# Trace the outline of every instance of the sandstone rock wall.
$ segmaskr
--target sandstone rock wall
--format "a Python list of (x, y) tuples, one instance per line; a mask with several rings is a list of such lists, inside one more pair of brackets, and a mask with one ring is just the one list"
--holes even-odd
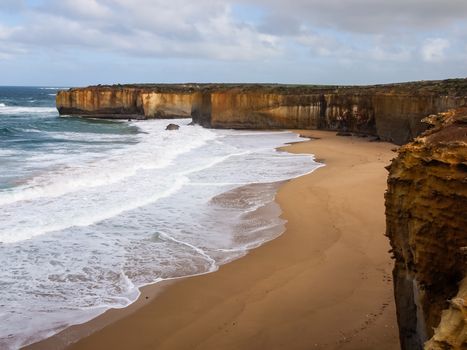
[(442, 312), (441, 320), (438, 326), (434, 331), (434, 334), (430, 341), (425, 344), (425, 350), (441, 350), (450, 349), (461, 350), (466, 349), (467, 345), (467, 277), (461, 283), (458, 294), (450, 302), (450, 307)]
[(378, 93), (373, 96), (372, 103), (376, 127), (376, 132), (382, 139), (390, 141), (400, 145), (408, 142), (426, 130), (426, 126), (421, 120), (429, 115), (447, 111), (447, 110), (459, 107), (467, 106), (467, 93), (463, 96), (458, 96), (438, 95), (434, 93), (426, 95), (418, 95), (383, 93)]
[(206, 127), (221, 128), (264, 129), (282, 128), (293, 129), (315, 129), (340, 130), (377, 136), (384, 140), (400, 144), (406, 143), (426, 129), (420, 120), (432, 113), (437, 113), (453, 108), (467, 105), (467, 78), (453, 80), (355, 87), (287, 85), (227, 84), (133, 85), (97, 86), (60, 91), (57, 95), (57, 108), (61, 114), (74, 114), (97, 117), (114, 118), (138, 117), (143, 118), (159, 118), (192, 117), (195, 122)]
[(193, 94), (185, 93), (167, 93), (145, 92), (140, 93), (143, 108), (144, 116), (148, 118), (190, 118), (192, 108)]
[[(396, 259), (394, 271), (394, 286), (402, 350), (418, 350), (423, 348), (425, 342), (432, 338), (425, 349), (467, 349), (466, 336), (465, 281), (461, 290), (459, 285), (466, 275), (467, 227), (467, 108), (430, 118), (429, 122), (435, 125), (434, 129), (430, 130), (410, 144), (401, 147), (398, 156), (389, 167), (388, 190), (386, 194), (387, 235), (390, 239), (393, 253)], [(459, 293), (456, 303), (453, 298)]]
[(445, 111), (451, 108), (467, 105), (467, 99), (462, 97), (396, 95), (389, 93), (360, 94), (345, 92), (305, 94), (268, 94), (244, 92), (229, 91), (210, 94), (211, 98), (205, 96), (204, 101), (210, 106), (210, 113), (204, 114), (203, 119), (198, 120), (194, 114), (194, 120), (207, 127), (222, 128), (270, 129), (275, 128), (341, 130), (378, 136), (382, 139), (399, 144), (406, 143), (424, 131), (425, 127), (420, 120), (430, 114)]
[(227, 92), (211, 93), (211, 115), (206, 126), (217, 128), (246, 128), (253, 129), (262, 128), (266, 129), (273, 128), (318, 128), (319, 116), (321, 109), (321, 95), (285, 95), (256, 92), (247, 93)]
[(107, 88), (91, 87), (80, 89), (71, 89), (67, 91), (58, 91), (56, 98), (56, 105), (60, 114), (76, 114), (90, 116), (106, 116), (111, 117), (121, 115), (128, 115), (143, 114), (141, 95), (141, 90), (133, 88), (127, 88), (123, 89), (117, 88)]
[(189, 87), (168, 85), (148, 86), (98, 86), (83, 88), (75, 88), (65, 91), (58, 91), (56, 98), (56, 105), (60, 114), (77, 115), (96, 117), (125, 119), (129, 117), (148, 118), (187, 118), (191, 117), (192, 102), (193, 96), (193, 88)]

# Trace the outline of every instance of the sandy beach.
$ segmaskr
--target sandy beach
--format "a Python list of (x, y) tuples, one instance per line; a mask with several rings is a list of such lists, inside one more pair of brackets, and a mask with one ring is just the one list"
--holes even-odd
[[(285, 234), (252, 251), (244, 257), (223, 266), (214, 273), (183, 279), (154, 288), (144, 289), (139, 301), (124, 311), (111, 310), (110, 315), (120, 314), (117, 320), (107, 313), (87, 325), (81, 326), (81, 334), (95, 332), (72, 345), (69, 349), (319, 349), (368, 349), (397, 350), (399, 346), (391, 277), (392, 261), (389, 256), (389, 243), (385, 236), (384, 195), (387, 173), (384, 168), (395, 154), (390, 150), (396, 146), (388, 143), (370, 142), (365, 138), (336, 136), (335, 132), (313, 131), (302, 131), (301, 134), (313, 137), (311, 141), (287, 146), (286, 151), (297, 153), (311, 153), (327, 165), (310, 174), (288, 182), (281, 186), (276, 198), (287, 221)], [(31, 349), (54, 349), (50, 341), (33, 345)], [(64, 331), (56, 344), (72, 338), (70, 331)]]

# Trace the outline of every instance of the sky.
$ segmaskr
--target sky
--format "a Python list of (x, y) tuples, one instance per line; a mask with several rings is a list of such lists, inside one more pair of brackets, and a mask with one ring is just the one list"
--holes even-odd
[(327, 84), (366, 84), (467, 77), (467, 0), (195, 0), (0, 0), (0, 85), (77, 86), (114, 83), (241, 82)]

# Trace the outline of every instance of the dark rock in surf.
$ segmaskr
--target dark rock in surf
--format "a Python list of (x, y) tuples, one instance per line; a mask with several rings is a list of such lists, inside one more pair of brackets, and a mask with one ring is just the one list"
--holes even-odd
[(179, 130), (180, 126), (179, 128), (179, 125), (173, 124), (169, 124), (168, 126), (167, 124), (166, 130)]

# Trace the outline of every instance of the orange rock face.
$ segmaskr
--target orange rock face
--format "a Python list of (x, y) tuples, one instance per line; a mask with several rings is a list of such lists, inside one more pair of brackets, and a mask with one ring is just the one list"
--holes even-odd
[(381, 91), (377, 88), (372, 91), (362, 89), (362, 93), (357, 89), (330, 92), (329, 91), (310, 93), (306, 91), (300, 91), (284, 93), (239, 92), (235, 90), (210, 93), (202, 97), (204, 101), (196, 106), (203, 110), (203, 114), (194, 108), (193, 119), (205, 127), (224, 128), (269, 129), (273, 128), (341, 130), (357, 133), (379, 136), (381, 139), (400, 144), (406, 143), (424, 131), (425, 127), (421, 121), (427, 115), (467, 104), (467, 98), (454, 96), (420, 95), (412, 95), (405, 93), (396, 93)]
[(450, 307), (442, 312), (441, 320), (438, 326), (434, 331), (434, 335), (425, 345), (425, 350), (443, 350), (447, 349), (460, 350), (466, 349), (467, 345), (467, 278), (465, 278), (461, 284), (458, 293), (454, 298), (450, 300)]
[(98, 86), (83, 88), (75, 88), (65, 91), (58, 91), (56, 98), (56, 105), (60, 114), (78, 115), (95, 117), (125, 119), (129, 117), (140, 118), (187, 118), (191, 117), (192, 102), (193, 93), (191, 88), (166, 86), (162, 85), (155, 87), (148, 87), (144, 86)]
[(145, 92), (140, 93), (144, 115), (146, 118), (190, 118), (191, 114), (193, 95), (189, 93), (167, 93)]
[(422, 349), (426, 341), (430, 340), (426, 345), (426, 349), (467, 349), (466, 305), (466, 282), (460, 285), (466, 274), (467, 230), (467, 109), (460, 109), (427, 118), (434, 127), (413, 142), (400, 148), (399, 154), (389, 167), (388, 189), (386, 197), (387, 234), (390, 239), (395, 259), (394, 280), (395, 294), (402, 350), (415, 350)]
[(192, 117), (195, 122), (206, 127), (250, 129), (315, 129), (340, 130), (362, 134), (377, 136), (384, 140), (400, 144), (407, 143), (426, 129), (420, 120), (428, 115), (467, 105), (467, 79), (371, 86), (353, 87), (298, 85), (206, 84), (162, 85), (132, 85), (98, 86), (60, 91), (57, 95), (57, 107), (60, 113), (109, 118), (159, 118)]
[(137, 114), (143, 113), (141, 94), (141, 90), (133, 88), (120, 89), (116, 88), (109, 88), (89, 87), (91, 88), (71, 89), (67, 91), (58, 91), (56, 98), (56, 104), (60, 114), (74, 114), (98, 116), (100, 115)]

